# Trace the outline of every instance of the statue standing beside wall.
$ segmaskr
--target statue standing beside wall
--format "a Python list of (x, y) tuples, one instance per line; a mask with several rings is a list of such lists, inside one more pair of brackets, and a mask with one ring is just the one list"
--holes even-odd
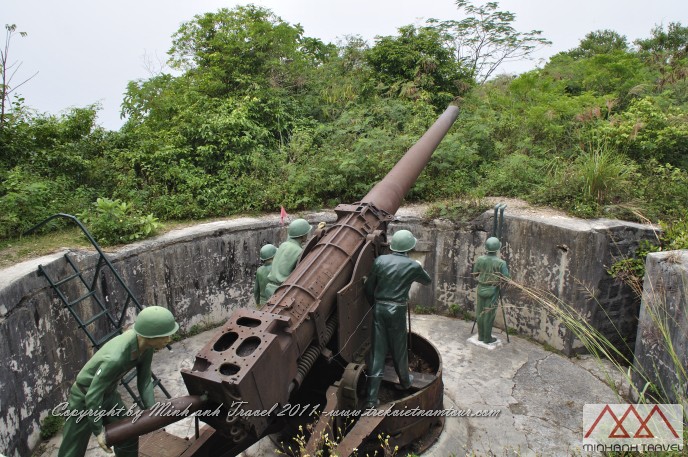
[(500, 296), (500, 283), (505, 278), (509, 278), (509, 272), (506, 262), (498, 257), (498, 252), (501, 247), (501, 243), (497, 237), (491, 237), (486, 240), (485, 246), (487, 254), (478, 257), (473, 268), (473, 274), (478, 278), (476, 317), (478, 328), (478, 338), (481, 343), (490, 344), (497, 342), (497, 339), (492, 336), (492, 329), (498, 305), (498, 300)]

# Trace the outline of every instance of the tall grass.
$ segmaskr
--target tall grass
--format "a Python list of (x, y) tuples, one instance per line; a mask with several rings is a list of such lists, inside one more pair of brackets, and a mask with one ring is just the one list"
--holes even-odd
[[(639, 326), (638, 340), (648, 353), (649, 366), (645, 366), (625, 355), (634, 353), (626, 348), (618, 348), (592, 325), (587, 317), (551, 293), (529, 287), (510, 280), (509, 284), (542, 308), (550, 315), (557, 319), (579, 339), (585, 347), (599, 362), (608, 361), (621, 374), (629, 388), (625, 395), (620, 394), (621, 400), (631, 403), (669, 403), (682, 404), (684, 408), (683, 423), (687, 424), (688, 395), (686, 391), (688, 384), (688, 370), (686, 357), (682, 350), (688, 347), (688, 279), (683, 275), (679, 275), (675, 282), (664, 285), (668, 278), (660, 278), (655, 282), (646, 279), (643, 292), (643, 304)], [(684, 446), (683, 452), (658, 452), (651, 455), (666, 456), (688, 456), (688, 446)], [(664, 258), (665, 262), (678, 263), (677, 254), (670, 253)], [(666, 293), (681, 294), (679, 300), (668, 300)], [(610, 373), (604, 371), (609, 385), (614, 386)], [(684, 427), (684, 443), (688, 434), (688, 427)], [(636, 455), (623, 453), (614, 456)]]
[(600, 205), (607, 203), (612, 203), (616, 196), (620, 194), (627, 194), (627, 189), (636, 173), (637, 167), (631, 160), (609, 148), (604, 142), (594, 142), (589, 144), (583, 154), (579, 156), (574, 165), (574, 173), (580, 180), (582, 184), (582, 192), (584, 196)]

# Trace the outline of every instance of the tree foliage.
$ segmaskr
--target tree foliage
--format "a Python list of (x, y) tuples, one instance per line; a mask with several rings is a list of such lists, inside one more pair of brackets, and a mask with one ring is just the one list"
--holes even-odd
[(662, 25), (654, 27), (651, 38), (635, 40), (641, 56), (661, 74), (657, 84), (661, 89), (666, 85), (686, 80), (688, 76), (688, 28), (676, 22), (671, 22), (666, 29)]
[(453, 50), (456, 59), (470, 69), (471, 76), (481, 83), (489, 79), (504, 62), (521, 60), (530, 56), (541, 47), (552, 43), (541, 36), (542, 32), (536, 29), (528, 32), (519, 32), (514, 28), (515, 14), (508, 11), (500, 11), (498, 2), (489, 2), (478, 6), (474, 5), (468, 0), (456, 0), (457, 7), (466, 17), (460, 20), (448, 20), (442, 21), (433, 19), (428, 22), (434, 25), (443, 33), (448, 47)]
[(398, 29), (398, 36), (377, 37), (375, 45), (365, 54), (366, 61), (382, 84), (385, 90), (392, 94), (411, 99), (418, 99), (429, 94), (438, 107), (445, 106), (457, 95), (464, 93), (470, 86), (469, 72), (464, 69), (459, 61), (455, 59), (451, 51), (443, 45), (442, 33), (435, 27), (417, 27), (410, 25)]
[(580, 41), (579, 46), (567, 52), (568, 55), (574, 58), (588, 58), (596, 55), (613, 53), (617, 51), (624, 52), (628, 51), (629, 45), (626, 37), (612, 30), (606, 29), (594, 31), (589, 33)]
[[(17, 32), (16, 24), (5, 24), (5, 41), (4, 45), (0, 51), (0, 129), (1, 131), (7, 122), (7, 115), (13, 105), (12, 100), (12, 94), (23, 85), (35, 76), (34, 75), (15, 84), (13, 82), (21, 65), (21, 62), (15, 62), (11, 61), (9, 55), (11, 40), (18, 33), (21, 38), (27, 36), (27, 32)], [(14, 103), (15, 107), (19, 108), (23, 100), (20, 96)]]
[(196, 16), (192, 21), (183, 24), (173, 37), (173, 43), (170, 53), (171, 67), (190, 72), (204, 94), (217, 96), (250, 90), (256, 87), (282, 89), (295, 92), (305, 84), (301, 73), (307, 63), (316, 64), (328, 57), (327, 47), (317, 39), (312, 38), (304, 39), (302, 27), (288, 24), (266, 9), (253, 5), (239, 6), (233, 10), (222, 9), (215, 13), (208, 13)]
[(686, 217), (676, 206), (688, 193), (688, 83), (684, 75), (688, 32), (679, 23), (657, 28), (631, 48), (624, 37), (609, 29), (588, 33), (576, 48), (552, 57), (543, 68), (515, 76), (490, 77), (504, 60), (529, 56), (536, 47), (547, 43), (537, 31), (522, 34), (513, 28), (514, 16), (491, 2), (478, 7), (462, 0), (456, 2), (465, 19), (403, 26), (394, 35), (378, 37), (372, 44), (357, 36), (346, 36), (336, 45), (305, 36), (302, 27), (285, 22), (269, 10), (251, 5), (199, 15), (179, 26), (169, 56), (176, 73), (160, 73), (129, 83), (121, 106), (126, 122), (119, 132), (107, 132), (96, 125), (97, 105), (71, 109), (58, 116), (37, 114), (18, 99), (0, 132), (0, 237), (12, 237), (55, 212), (81, 214), (102, 232), (104, 241), (121, 242), (151, 234), (158, 220), (219, 217), (242, 212), (311, 209), (359, 200), (422, 135), (451, 100), (460, 99), (461, 113), (413, 188), (407, 199), (425, 201), (490, 195), (518, 197), (560, 208), (581, 216), (645, 217), (674, 223)]

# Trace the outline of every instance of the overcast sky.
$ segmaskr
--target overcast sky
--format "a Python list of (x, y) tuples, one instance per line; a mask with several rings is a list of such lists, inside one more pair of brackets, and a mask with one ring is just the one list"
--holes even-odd
[[(461, 18), (453, 0), (256, 0), (252, 2), (208, 0), (125, 0), (111, 1), (89, 0), (0, 0), (0, 24), (17, 24), (17, 30), (29, 33), (26, 37), (15, 36), (11, 43), (9, 61), (23, 64), (14, 79), (15, 84), (38, 72), (36, 76), (17, 91), (26, 98), (25, 103), (39, 111), (57, 114), (69, 107), (100, 103), (99, 124), (115, 131), (123, 122), (119, 117), (119, 108), (127, 82), (150, 76), (146, 61), (159, 68), (158, 62), (165, 60), (173, 34), (183, 22), (191, 20), (194, 15), (249, 3), (267, 7), (287, 22), (302, 25), (307, 36), (317, 37), (327, 42), (336, 42), (340, 36), (360, 34), (371, 43), (376, 35), (394, 35), (398, 27), (409, 24), (422, 24), (428, 17), (444, 20)], [(611, 28), (630, 40), (648, 37), (654, 25), (678, 22), (688, 26), (688, 0), (501, 0), (498, 8), (516, 13), (516, 28), (520, 31), (540, 30), (554, 44), (538, 53), (539, 60), (511, 65), (504, 70), (516, 73), (532, 69), (557, 52), (574, 48), (587, 32)]]

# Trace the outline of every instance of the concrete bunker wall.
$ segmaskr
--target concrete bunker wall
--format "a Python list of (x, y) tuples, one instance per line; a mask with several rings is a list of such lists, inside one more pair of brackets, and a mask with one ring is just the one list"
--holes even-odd
[[(591, 323), (615, 345), (630, 356), (634, 347), (640, 301), (630, 287), (611, 277), (606, 270), (616, 261), (633, 255), (641, 239), (656, 239), (656, 227), (609, 219), (583, 220), (568, 217), (506, 212), (501, 255), (508, 263), (512, 279), (525, 288), (508, 287), (503, 290), (503, 300), (508, 327), (535, 340), (549, 345), (569, 356), (585, 350), (580, 341), (540, 303), (533, 298), (533, 294), (569, 305), (577, 314)], [(417, 254), (433, 277), (433, 287), (414, 286), (411, 291), (411, 302), (430, 305), (434, 312), (445, 312), (454, 306), (472, 315), (475, 309), (475, 283), (471, 274), (474, 258), (485, 253), (483, 243), (492, 233), (492, 214), (488, 212), (463, 227), (443, 220), (426, 221), (402, 218), (390, 231), (404, 227), (419, 235)], [(503, 328), (503, 319), (498, 311), (496, 325)]]
[[(63, 257), (66, 251), (19, 264), (0, 272), (0, 357), (4, 362), (0, 369), (0, 450), (10, 457), (27, 455), (38, 440), (41, 419), (65, 399), (76, 374), (91, 355), (91, 349), (85, 336), (37, 270), (39, 263), (55, 277), (66, 277), (70, 271)], [(245, 218), (199, 225), (169, 233), (154, 239), (129, 246), (107, 255), (142, 305), (156, 304), (170, 308), (185, 331), (197, 324), (209, 324), (224, 321), (235, 308), (252, 305), (252, 288), (260, 247), (267, 242), (278, 243), (287, 235), (277, 218), (261, 219)], [(547, 292), (572, 305), (611, 338), (618, 334), (610, 328), (616, 324), (631, 345), (635, 337), (638, 304), (630, 291), (607, 275), (606, 268), (617, 259), (632, 254), (640, 239), (653, 238), (653, 227), (619, 221), (605, 220), (585, 221), (569, 218), (507, 213), (505, 219), (503, 256), (508, 262), (514, 280), (529, 287)], [(416, 254), (433, 277), (433, 286), (412, 288), (411, 302), (441, 312), (457, 305), (469, 313), (474, 310), (474, 285), (470, 272), (474, 258), (483, 252), (483, 245), (492, 228), (491, 212), (487, 212), (469, 224), (460, 225), (442, 220), (427, 221), (416, 217), (402, 217), (390, 226), (390, 232), (407, 227), (419, 238)], [(504, 294), (508, 327), (571, 355), (581, 349), (573, 335), (522, 291), (510, 290)], [(101, 288), (109, 303), (117, 309), (123, 300), (111, 277), (103, 272)], [(70, 255), (91, 278), (97, 255), (83, 251), (71, 251)], [(336, 219), (334, 213), (321, 213), (306, 217), (313, 223), (324, 220), (330, 223)], [(77, 285), (67, 295), (79, 296)]]
[[(659, 402), (679, 403), (685, 400), (687, 387), (686, 370), (688, 363), (688, 250), (652, 253), (647, 256), (642, 300), (639, 317), (634, 364), (633, 382), (638, 392), (643, 392), (650, 398), (656, 394), (666, 398), (654, 397)], [(646, 388), (646, 383), (651, 383), (652, 388)]]

